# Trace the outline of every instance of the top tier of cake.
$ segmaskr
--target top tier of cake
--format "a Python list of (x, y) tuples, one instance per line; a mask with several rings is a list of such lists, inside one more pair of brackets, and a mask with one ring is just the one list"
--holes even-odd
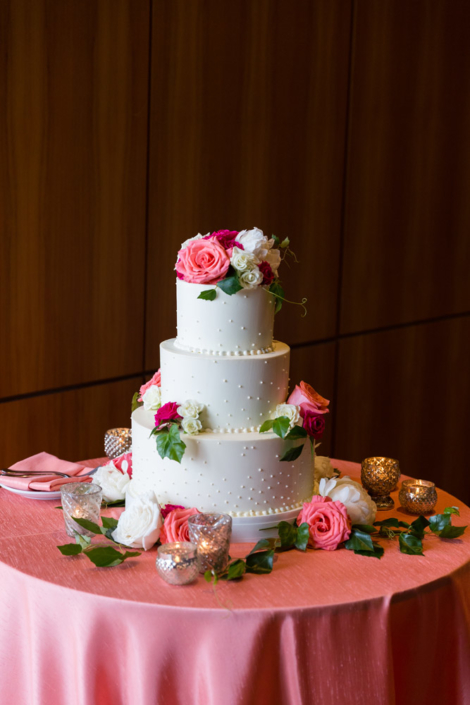
[[(220, 288), (205, 284), (195, 284), (177, 280), (177, 335), (175, 346), (190, 352), (201, 352), (217, 355), (254, 355), (272, 352), (275, 299), (265, 287), (242, 290), (231, 296), (224, 293)], [(216, 289), (216, 298), (211, 301), (198, 298), (201, 293), (210, 289)]]

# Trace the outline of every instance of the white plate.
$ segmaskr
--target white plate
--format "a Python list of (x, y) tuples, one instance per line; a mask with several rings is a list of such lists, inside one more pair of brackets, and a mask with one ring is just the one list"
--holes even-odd
[(13, 493), (30, 499), (41, 500), (57, 500), (61, 498), (61, 491), (47, 492), (31, 490), (23, 490), (6, 486), (0, 483), (0, 487), (8, 491)]

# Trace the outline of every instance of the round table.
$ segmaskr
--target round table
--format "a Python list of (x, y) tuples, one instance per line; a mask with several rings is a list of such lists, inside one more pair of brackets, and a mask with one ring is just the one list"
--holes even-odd
[[(347, 550), (280, 553), (271, 575), (246, 575), (241, 582), (219, 583), (215, 590), (201, 578), (193, 585), (173, 588), (158, 578), (155, 568), (156, 549), (114, 568), (96, 568), (85, 556), (63, 557), (55, 546), (68, 542), (58, 501), (36, 502), (0, 490), (0, 586), (0, 703), (7, 705), (222, 705), (266, 704), (417, 705), (430, 702), (470, 704), (470, 530), (459, 540), (442, 540), (434, 536), (425, 539), (425, 557), (400, 554), (396, 542), (384, 541), (385, 555), (381, 560), (359, 556)], [(454, 517), (454, 524), (470, 524), (470, 509), (441, 490), (436, 511), (451, 505), (460, 506), (461, 518)], [(335, 460), (333, 465), (356, 479), (359, 474), (359, 465)], [(247, 555), (250, 545), (231, 545), (232, 556)], [(380, 513), (378, 519), (394, 515), (406, 519), (402, 509)]]

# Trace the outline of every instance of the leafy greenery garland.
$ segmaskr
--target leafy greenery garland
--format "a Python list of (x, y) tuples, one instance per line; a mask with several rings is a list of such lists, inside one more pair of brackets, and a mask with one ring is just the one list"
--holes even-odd
[[(269, 419), (263, 423), (259, 432), (264, 433), (272, 430), (277, 435), (282, 439), (289, 440), (294, 440), (305, 439), (308, 435), (306, 430), (301, 426), (294, 426), (290, 431), (290, 419), (284, 415), (274, 419)], [(281, 456), (280, 461), (295, 461), (301, 454), (305, 444), (301, 444), (290, 448)], [(312, 457), (314, 449), (314, 439), (309, 437), (311, 445)]]

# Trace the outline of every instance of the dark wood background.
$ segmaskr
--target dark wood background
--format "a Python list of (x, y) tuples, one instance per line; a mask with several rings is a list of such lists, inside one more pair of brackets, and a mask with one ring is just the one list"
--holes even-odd
[(322, 453), (357, 461), (375, 453), (399, 458), (404, 473), (433, 480), (470, 503), (467, 435), (470, 415), (470, 90), (470, 5), (456, 0), (295, 0), (34, 0), (4, 0), (0, 4), (0, 391), (1, 465), (6, 465), (43, 449), (68, 459), (101, 456), (104, 430), (129, 423), (131, 393), (159, 366), (159, 342), (175, 334), (174, 260), (180, 243), (200, 231), (258, 226), (266, 232), (290, 237), (301, 264), (284, 273), (286, 289), (294, 300), (308, 297), (308, 318), (286, 305), (276, 324), (276, 337), (292, 345), (292, 380), (306, 379), (333, 402)]

